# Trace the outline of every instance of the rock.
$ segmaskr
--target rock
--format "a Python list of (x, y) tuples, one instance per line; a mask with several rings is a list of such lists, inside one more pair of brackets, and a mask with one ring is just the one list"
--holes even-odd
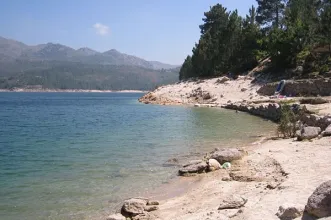
[(158, 206), (146, 206), (145, 209), (145, 211), (150, 212), (158, 210)]
[(222, 84), (230, 80), (228, 77), (222, 77), (222, 78), (217, 80), (216, 83), (217, 84)]
[(285, 204), (281, 206), (280, 205), (278, 212), (275, 214), (282, 220), (291, 220), (299, 217), (303, 215), (304, 209), (304, 207), (300, 205), (289, 204)]
[(222, 181), (231, 181), (231, 177), (224, 177), (223, 176)]
[(321, 128), (319, 127), (304, 127), (301, 131), (301, 133), (299, 137), (298, 135), (298, 140), (308, 140), (318, 137), (318, 136), (321, 132)]
[(145, 212), (145, 213), (134, 216), (130, 219), (134, 220), (155, 220), (156, 218), (156, 217), (147, 212)]
[(217, 160), (213, 159), (209, 159), (208, 163), (208, 167), (209, 171), (213, 171), (221, 169), (222, 166), (221, 165)]
[(148, 201), (147, 204), (148, 205), (159, 205), (159, 202), (155, 200), (150, 200), (152, 201)]
[(211, 93), (206, 92), (208, 93), (204, 93), (202, 97), (204, 100), (208, 100), (212, 98), (213, 97), (209, 94)]
[(326, 182), (325, 182), (318, 187), (316, 189), (313, 193), (309, 198), (307, 204), (305, 208), (305, 211), (311, 215), (315, 216), (319, 218), (327, 217), (331, 216), (331, 180)]
[(179, 175), (184, 176), (188, 174), (197, 173), (204, 173), (208, 166), (207, 163), (201, 160), (196, 160), (198, 161), (192, 161), (189, 163), (183, 166), (179, 171)]
[(242, 151), (241, 151), (236, 148), (226, 148), (215, 152), (211, 155), (211, 159), (216, 159), (218, 162), (222, 164), (226, 162), (230, 162), (232, 161), (241, 159), (244, 155)]
[(331, 125), (329, 125), (323, 133), (323, 136), (331, 136)]
[(122, 207), (122, 210), (125, 214), (136, 215), (144, 213), (147, 202), (146, 200), (138, 198), (135, 198), (131, 199), (124, 201), (124, 203)]
[(218, 210), (229, 209), (237, 209), (242, 207), (247, 203), (247, 199), (244, 198), (238, 195), (232, 195), (223, 199), (222, 200), (220, 205), (218, 209)]
[(119, 214), (115, 214), (108, 216), (106, 220), (126, 220), (126, 219), (122, 214), (118, 213)]
[(247, 91), (247, 88), (243, 88), (242, 87), (241, 92), (243, 92)]

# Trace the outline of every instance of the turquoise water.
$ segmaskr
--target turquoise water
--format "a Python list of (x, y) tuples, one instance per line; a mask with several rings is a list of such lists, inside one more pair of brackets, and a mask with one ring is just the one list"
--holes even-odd
[(245, 114), (236, 114), (235, 112), (217, 109), (178, 107), (170, 107), (139, 104), (136, 99), (142, 94), (94, 93), (0, 93), (0, 220), (12, 219), (98, 219), (107, 214), (124, 199), (134, 195), (139, 195), (149, 191), (175, 177), (177, 168), (163, 165), (168, 159), (176, 157), (183, 161), (200, 152), (205, 152), (216, 147), (241, 145), (254, 140), (252, 135), (269, 133), (274, 130), (274, 125), (261, 119)]

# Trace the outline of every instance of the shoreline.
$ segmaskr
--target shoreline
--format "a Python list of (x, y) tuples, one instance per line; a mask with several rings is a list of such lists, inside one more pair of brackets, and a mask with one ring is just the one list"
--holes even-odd
[[(199, 220), (204, 219), (212, 220), (221, 219), (229, 219), (238, 220), (245, 219), (258, 220), (263, 219), (278, 220), (279, 218), (276, 214), (280, 206), (289, 204), (303, 211), (309, 197), (320, 184), (331, 179), (330, 171), (331, 161), (329, 161), (331, 137), (324, 137), (305, 142), (301, 142), (293, 139), (263, 138), (253, 143), (242, 147), (249, 153), (241, 159), (232, 163), (232, 168), (228, 170), (223, 169), (213, 172), (199, 174), (194, 177), (179, 177), (179, 180), (187, 181), (185, 191), (168, 198), (160, 198), (160, 204), (157, 210), (147, 214), (150, 218), (145, 219)], [(228, 107), (233, 110), (247, 112), (262, 118), (273, 118), (277, 119), (279, 106), (277, 102), (290, 101), (289, 99), (273, 100), (257, 93), (262, 86), (252, 85), (250, 80), (242, 77), (237, 80), (230, 80), (225, 77), (191, 82), (183, 82), (173, 85), (163, 86), (147, 94), (138, 100), (146, 104), (173, 105), (189, 105), (197, 107), (219, 107), (224, 108)], [(234, 195), (245, 198), (247, 203), (243, 206), (232, 209), (219, 210), (223, 198), (229, 198)], [(322, 117), (331, 115), (331, 103), (322, 104), (320, 111), (322, 116), (315, 115), (316, 120), (310, 123), (314, 124)], [(302, 212), (299, 217), (293, 218), (297, 220), (302, 219), (313, 220), (314, 218)], [(315, 105), (306, 104), (306, 108), (317, 109)], [(162, 192), (168, 188), (160, 186)]]
[(13, 93), (17, 92), (36, 93), (146, 93), (150, 91), (136, 90), (92, 90), (74, 89), (16, 89), (12, 90), (0, 89), (0, 93), (3, 92)]

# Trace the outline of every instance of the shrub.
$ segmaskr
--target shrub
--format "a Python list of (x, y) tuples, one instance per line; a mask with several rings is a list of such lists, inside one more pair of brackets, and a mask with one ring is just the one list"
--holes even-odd
[(287, 104), (283, 104), (281, 107), (281, 112), (280, 121), (277, 129), (278, 135), (278, 136), (283, 135), (284, 138), (287, 138), (294, 137), (296, 130), (296, 123), (298, 119), (298, 117), (296, 113), (293, 110), (292, 106), (291, 106)]

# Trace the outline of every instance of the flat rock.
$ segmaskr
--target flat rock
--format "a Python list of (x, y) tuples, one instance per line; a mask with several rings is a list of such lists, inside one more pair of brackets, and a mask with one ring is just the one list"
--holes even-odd
[(222, 164), (226, 162), (232, 162), (232, 161), (241, 159), (244, 155), (244, 153), (238, 149), (236, 148), (226, 148), (224, 149), (223, 149), (216, 151), (211, 155), (211, 159), (215, 159), (216, 160), (220, 163)]
[(202, 161), (193, 161), (188, 164), (184, 165), (179, 171), (179, 175), (184, 176), (188, 174), (198, 173), (202, 173), (205, 172), (208, 166), (207, 163), (201, 160)]
[(299, 217), (303, 215), (304, 210), (304, 206), (300, 205), (292, 204), (285, 204), (281, 206), (280, 205), (278, 212), (275, 214), (282, 220), (291, 220)]
[(145, 207), (145, 211), (150, 212), (158, 210), (158, 206), (152, 205), (154, 206), (147, 206)]
[(147, 202), (147, 205), (159, 205), (159, 202), (155, 200), (151, 200)]
[(108, 216), (106, 220), (126, 220), (126, 219), (122, 214), (118, 213), (119, 214), (115, 214)]
[(331, 181), (327, 181), (322, 184), (318, 187), (316, 189), (313, 193), (309, 198), (306, 206), (305, 209), (309, 214), (315, 216), (319, 218), (327, 217), (331, 216)]
[(124, 201), (124, 203), (122, 207), (122, 211), (131, 215), (136, 215), (144, 213), (147, 202), (147, 201), (143, 199), (142, 199), (135, 198), (131, 199)]
[(318, 136), (321, 132), (321, 128), (319, 127), (305, 127), (301, 130), (301, 134), (298, 136), (298, 140), (308, 140), (318, 137)]
[(222, 200), (218, 209), (218, 210), (229, 209), (238, 209), (242, 207), (246, 204), (247, 201), (248, 200), (238, 195), (232, 195), (223, 199)]
[(209, 171), (213, 171), (218, 170), (222, 168), (221, 164), (216, 160), (214, 159), (209, 159), (208, 163), (208, 167)]

